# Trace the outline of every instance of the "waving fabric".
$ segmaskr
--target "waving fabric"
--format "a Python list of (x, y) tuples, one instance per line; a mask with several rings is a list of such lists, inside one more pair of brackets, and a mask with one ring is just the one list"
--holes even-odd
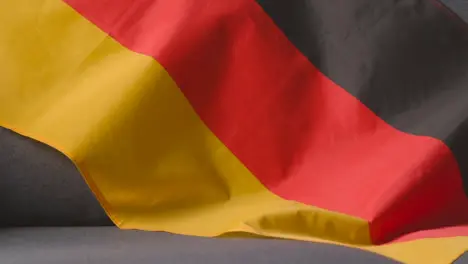
[(264, 236), (334, 243), (373, 251), (406, 263), (449, 263), (468, 249), (468, 26), (442, 4), (428, 0), (382, 1), (308, 0), (289, 1), (273, 0), (98, 0), (8, 0), (0, 2), (0, 57), (2, 61), (0, 81), (0, 125), (50, 145), (67, 155), (75, 164), (114, 223), (122, 229), (136, 229), (211, 237), (236, 232), (245, 232)]

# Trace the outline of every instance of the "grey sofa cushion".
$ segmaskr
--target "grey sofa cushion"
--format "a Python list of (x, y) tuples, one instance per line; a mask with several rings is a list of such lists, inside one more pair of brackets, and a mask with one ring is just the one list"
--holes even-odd
[(468, 22), (468, 0), (441, 0), (442, 4), (443, 3), (452, 10), (461, 18), (466, 22)]
[(22, 137), (17, 134), (0, 127), (0, 207), (3, 213), (0, 219), (0, 226), (90, 226), (113, 225), (70, 160), (59, 152), (41, 143)]
[(239, 263), (278, 264), (342, 263), (383, 264), (396, 262), (372, 253), (343, 247), (305, 242), (268, 239), (225, 239), (214, 239), (179, 236), (154, 232), (123, 231), (113, 227), (79, 227), (75, 228), (22, 228), (10, 229), (0, 232), (0, 264), (25, 264), (29, 263), (40, 264), (76, 264), (80, 263), (95, 264), (151, 264), (155, 263), (168, 264), (190, 263), (211, 264), (230, 264)]

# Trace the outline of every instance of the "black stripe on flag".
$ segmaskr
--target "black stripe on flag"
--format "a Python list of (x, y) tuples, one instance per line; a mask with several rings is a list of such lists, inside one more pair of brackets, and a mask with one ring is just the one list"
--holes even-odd
[(456, 157), (463, 175), (466, 190), (468, 194), (468, 27), (456, 16), (451, 15), (440, 3), (430, 0), (407, 0), (403, 1), (387, 0), (297, 0), (293, 1), (275, 0), (258, 0), (258, 2), (295, 46), (316, 66), (327, 76), (360, 100), (385, 121), (403, 131), (414, 134), (431, 136), (443, 140), (452, 150)]

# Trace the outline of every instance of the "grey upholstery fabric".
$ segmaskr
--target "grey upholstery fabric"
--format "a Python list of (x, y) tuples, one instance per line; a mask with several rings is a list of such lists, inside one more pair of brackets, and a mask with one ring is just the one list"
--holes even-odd
[(468, 250), (466, 253), (459, 258), (453, 263), (457, 264), (468, 264)]
[(0, 226), (53, 226), (112, 225), (112, 224), (78, 172), (72, 163), (65, 156), (51, 148), (40, 143), (20, 136), (4, 128), (0, 128), (0, 207), (3, 213), (0, 219)]
[[(441, 0), (442, 4), (443, 3), (452, 10), (461, 18), (465, 21), (468, 22), (468, 0)], [(468, 26), (467, 29), (468, 31)]]
[(99, 227), (93, 228), (83, 227), (81, 228), (29, 228), (11, 229), (0, 232), (0, 263), (5, 264), (76, 264), (80, 263), (95, 264), (151, 264), (155, 263), (170, 264), (188, 263), (213, 264), (257, 263), (276, 264), (345, 263), (349, 264), (356, 263), (382, 264), (395, 262), (377, 255), (358, 250), (337, 246), (294, 241), (267, 239), (215, 239), (188, 237), (152, 232), (122, 231), (114, 227)]

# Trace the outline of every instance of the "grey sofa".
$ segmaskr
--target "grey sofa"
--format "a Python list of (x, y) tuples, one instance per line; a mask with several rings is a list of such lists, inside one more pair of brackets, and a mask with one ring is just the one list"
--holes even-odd
[[(150, 264), (157, 263), (169, 264), (184, 263), (230, 263), (305, 263), (396, 263), (390, 259), (364, 251), (337, 246), (286, 240), (246, 238), (219, 238), (215, 239), (188, 237), (155, 232), (123, 231), (113, 226), (71, 162), (60, 153), (49, 147), (18, 135), (0, 127), (0, 204), (3, 213), (0, 219), (0, 264), (24, 264), (87, 263), (100, 264), (111, 263), (115, 264), (134, 263)], [(457, 263), (468, 263), (468, 255), (464, 258), (459, 259)]]

